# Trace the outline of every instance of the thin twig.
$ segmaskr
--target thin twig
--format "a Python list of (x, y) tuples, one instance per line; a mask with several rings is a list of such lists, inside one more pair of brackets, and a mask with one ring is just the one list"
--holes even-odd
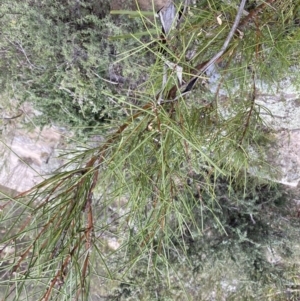
[(187, 84), (183, 86), (182, 93), (185, 93), (191, 91), (199, 78), (204, 72), (222, 56), (225, 52), (229, 44), (233, 37), (235, 32), (237, 29), (240, 22), (241, 16), (242, 18), (244, 8), (246, 1), (247, 0), (242, 0), (238, 10), (238, 12), (236, 16), (235, 21), (222, 47), (219, 52), (214, 55), (209, 61), (200, 68), (196, 74)]
[(24, 114), (23, 110), (19, 109), (18, 112), (18, 114), (14, 116), (10, 117), (0, 117), (0, 119), (6, 120), (10, 120), (15, 119), (23, 115)]
[(266, 1), (249, 12), (249, 14), (240, 22), (239, 27), (240, 30), (244, 28), (246, 24), (248, 24), (250, 20), (254, 19), (265, 7), (266, 6), (271, 4), (276, 0), (268, 0)]
[(255, 77), (254, 70), (252, 73), (253, 87), (252, 86), (251, 100), (251, 106), (246, 120), (244, 128), (241, 139), (240, 138), (239, 144), (241, 145), (246, 135), (247, 130), (249, 127), (251, 117), (255, 107), (256, 93)]
[[(58, 282), (58, 280), (63, 274), (70, 262), (73, 256), (73, 255), (80, 245), (77, 243), (69, 253), (65, 259), (61, 266), (61, 269), (57, 271), (55, 275), (51, 280), (49, 284), (49, 286), (46, 291), (42, 298), (41, 297), (40, 301), (48, 301), (52, 291), (53, 291), (54, 288), (56, 283)], [(80, 241), (83, 239), (84, 235), (82, 235), (79, 241)]]
[(191, 1), (189, 0), (185, 0), (184, 3), (180, 9), (181, 11), (178, 16), (178, 19), (176, 28), (178, 29), (180, 25), (184, 19), (184, 17), (186, 14), (186, 13)]

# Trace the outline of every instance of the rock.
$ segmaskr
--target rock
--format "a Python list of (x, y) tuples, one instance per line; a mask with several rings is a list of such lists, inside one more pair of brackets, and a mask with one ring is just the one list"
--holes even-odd
[(2, 185), (2, 191), (6, 190), (9, 194), (9, 189), (20, 192), (26, 191), (42, 181), (44, 179), (62, 164), (62, 160), (57, 158), (58, 153), (57, 149), (62, 141), (62, 131), (58, 128), (53, 126), (51, 127), (46, 127), (41, 130), (37, 129), (30, 131), (21, 128), (10, 131), (7, 136), (2, 137), (2, 144), (0, 147), (1, 156), (0, 185)]
[(280, 176), (279, 178), (275, 178), (275, 180), (281, 183), (292, 187), (296, 187), (300, 182), (300, 130), (294, 129), (296, 130), (284, 130), (276, 132), (276, 141), (272, 148), (268, 149), (268, 160), (270, 164), (274, 167), (279, 170)]
[[(250, 168), (249, 172), (256, 175), (278, 182), (291, 187), (296, 187), (300, 181), (300, 90), (293, 84), (293, 80), (287, 78), (283, 80), (275, 87), (270, 87), (258, 80), (256, 84), (256, 97), (255, 101), (257, 108), (260, 107), (260, 116), (265, 124), (275, 133), (275, 142), (266, 149), (267, 161), (273, 169), (274, 174), (262, 174), (255, 168)], [(212, 65), (209, 69), (207, 74), (209, 77), (209, 90), (215, 93), (217, 91), (220, 75), (217, 69)], [(228, 97), (228, 91), (220, 89), (218, 94), (222, 97)]]
[(272, 128), (275, 133), (275, 143), (272, 144), (267, 151), (268, 162), (276, 169), (279, 171), (279, 176), (270, 175), (270, 179), (292, 187), (296, 187), (300, 180), (300, 91), (295, 90), (293, 93), (285, 93), (281, 91), (277, 94), (265, 94), (258, 95), (256, 103), (270, 111), (273, 115), (267, 114), (268, 113), (262, 109), (261, 116), (266, 124)]

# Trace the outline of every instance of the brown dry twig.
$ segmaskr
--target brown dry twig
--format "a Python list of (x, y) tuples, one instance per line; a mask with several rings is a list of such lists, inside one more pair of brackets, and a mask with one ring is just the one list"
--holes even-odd
[(244, 28), (251, 20), (255, 19), (258, 15), (266, 6), (271, 4), (277, 0), (268, 0), (266, 1), (250, 11), (248, 15), (242, 19), (238, 27), (239, 30), (245, 29)]

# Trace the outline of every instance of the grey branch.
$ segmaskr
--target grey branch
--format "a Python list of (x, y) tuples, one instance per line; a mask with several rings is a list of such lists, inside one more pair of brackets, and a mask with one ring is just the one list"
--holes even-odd
[(233, 25), (222, 47), (219, 52), (214, 55), (197, 73), (187, 84), (183, 86), (183, 92), (181, 93), (187, 93), (185, 92), (191, 91), (201, 74), (202, 74), (213, 64), (223, 55), (232, 39), (235, 32), (240, 22), (241, 17), (242, 17), (246, 0), (242, 0), (240, 5)]

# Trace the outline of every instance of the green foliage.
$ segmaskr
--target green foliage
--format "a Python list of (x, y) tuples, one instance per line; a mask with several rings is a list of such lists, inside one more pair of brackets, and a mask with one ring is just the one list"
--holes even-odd
[[(248, 188), (243, 192), (233, 184), (229, 185), (227, 180), (223, 178), (217, 181), (215, 188), (217, 206), (213, 210), (203, 209), (199, 201), (194, 203), (193, 210), (198, 224), (201, 225), (201, 216), (204, 216), (205, 230), (201, 233), (195, 229), (191, 223), (185, 225), (182, 232), (173, 232), (169, 238), (168, 247), (161, 253), (156, 252), (157, 245), (153, 244), (153, 249), (140, 260), (125, 277), (113, 293), (107, 289), (108, 301), (121, 296), (126, 300), (123, 287), (126, 283), (126, 293), (134, 300), (144, 297), (146, 301), (155, 299), (164, 300), (225, 300), (286, 300), (287, 296), (293, 300), (299, 296), (298, 283), (295, 276), (299, 271), (296, 262), (299, 255), (299, 248), (294, 246), (298, 236), (297, 229), (299, 222), (294, 211), (288, 206), (295, 208), (289, 200), (291, 196), (286, 194), (281, 188), (262, 184), (254, 187), (248, 182)], [(220, 230), (215, 221), (216, 215), (226, 227), (226, 233)], [(209, 206), (209, 197), (203, 196), (202, 203)], [(119, 268), (115, 261), (111, 260), (109, 265)]]
[[(49, 61), (37, 60), (33, 64), (30, 57), (21, 64), (25, 79), (35, 97), (54, 95), (52, 90), (48, 93), (49, 86), (58, 88), (55, 100), (60, 104), (60, 99), (75, 100), (83, 115), (92, 113), (84, 109), (84, 102), (103, 96), (105, 109), (114, 109), (108, 101), (114, 100), (127, 116), (98, 131), (107, 133), (97, 147), (75, 151), (67, 157), (66, 164), (54, 175), (28, 192), (8, 201), (2, 220), (6, 228), (2, 241), (5, 250), (11, 245), (16, 252), (9, 256), (1, 271), (7, 275), (2, 284), (9, 286), (5, 295), (15, 300), (22, 298), (52, 300), (88, 300), (94, 294), (103, 295), (103, 290), (94, 287), (114, 281), (120, 281), (118, 290), (109, 294), (105, 292), (107, 299), (120, 300), (124, 298), (174, 300), (220, 300), (226, 297), (233, 300), (279, 300), (285, 298), (285, 292), (297, 285), (295, 278), (299, 276), (296, 257), (300, 252), (290, 244), (297, 234), (298, 221), (290, 210), (293, 204), (281, 192), (263, 182), (257, 175), (275, 171), (265, 163), (264, 146), (271, 138), (259, 113), (266, 110), (255, 102), (261, 83), (270, 84), (290, 75), (299, 49), (297, 41), (289, 37), (299, 35), (299, 28), (293, 25), (299, 17), (295, 5), (289, 0), (257, 6), (255, 1), (249, 1), (249, 14), (243, 17), (233, 38), (211, 70), (210, 82), (204, 81), (209, 75), (200, 70), (222, 48), (236, 16), (236, 7), (221, 1), (200, 1), (196, 7), (190, 7), (182, 23), (167, 36), (165, 45), (159, 36), (160, 28), (153, 20), (151, 26), (141, 14), (142, 22), (150, 36), (139, 38), (135, 36), (124, 45), (135, 49), (121, 54), (114, 66), (124, 59), (123, 72), (129, 77), (142, 77), (134, 91), (118, 96), (99, 79), (100, 70), (93, 70), (94, 63), (107, 67), (97, 56), (99, 49), (97, 39), (83, 23), (65, 22), (61, 29), (70, 34), (69, 44), (62, 39), (60, 44), (50, 44), (62, 50), (63, 63), (58, 63), (57, 58), (49, 47)], [(68, 19), (68, 14), (57, 19), (41, 16), (43, 22), (50, 22), (51, 28), (62, 19)], [(266, 250), (279, 253), (281, 261), (266, 260)], [(100, 29), (104, 21), (93, 17), (84, 18)], [(27, 74), (34, 74), (34, 78), (39, 78), (39, 85), (30, 82)], [(53, 72), (42, 73), (39, 69), (51, 66)], [(197, 84), (190, 90), (184, 90), (193, 79)], [(28, 6), (37, 19), (36, 5)], [(185, 282), (193, 276), (195, 286)], [(31, 290), (27, 290), (33, 282), (39, 283)], [(282, 58), (281, 51), (286, 51), (288, 57)], [(78, 29), (75, 33), (70, 31), (73, 25)], [(64, 107), (71, 111), (70, 102)], [(40, 45), (36, 54), (44, 49)], [(148, 284), (156, 280), (153, 288)], [(98, 76), (89, 78), (93, 72)], [(149, 285), (149, 290), (141, 288)], [(201, 287), (195, 291), (196, 284)]]
[(132, 31), (132, 26), (138, 27), (137, 21), (130, 25), (127, 21), (124, 25), (116, 27), (108, 14), (109, 8), (109, 1), (100, 5), (95, 1), (57, 1), (47, 0), (45, 1), (16, 1), (3, 3), (0, 10), (2, 31), (0, 44), (1, 50), (1, 86), (3, 92), (8, 91), (21, 102), (28, 101), (44, 113), (44, 117), (37, 120), (44, 125), (54, 121), (71, 126), (85, 129), (96, 125), (105, 119), (114, 118), (123, 115), (122, 108), (114, 101), (105, 96), (103, 92), (114, 91), (113, 85), (109, 84), (110, 78), (109, 71), (115, 59), (115, 54), (124, 49), (124, 42), (108, 42), (108, 37), (115, 34)]

